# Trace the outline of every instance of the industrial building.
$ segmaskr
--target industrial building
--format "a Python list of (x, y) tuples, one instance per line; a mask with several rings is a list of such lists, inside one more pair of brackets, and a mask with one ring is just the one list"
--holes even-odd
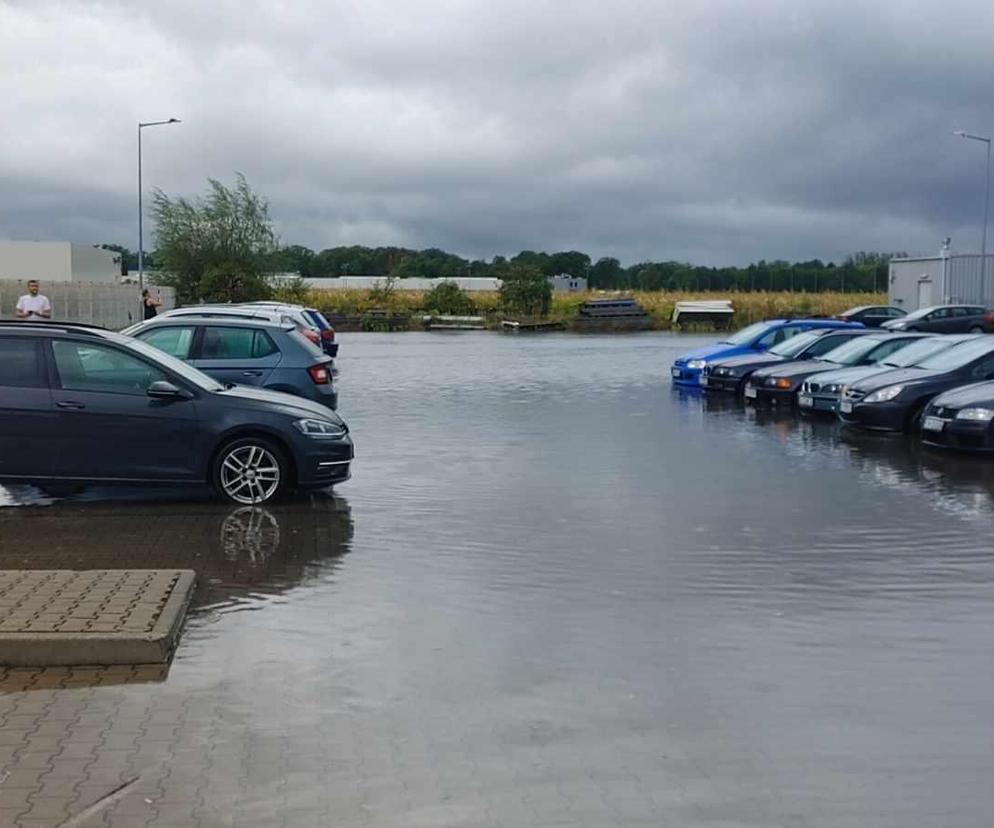
[(115, 252), (87, 245), (74, 244), (66, 241), (0, 241), (0, 280), (12, 280), (23, 281), (34, 279), (50, 282), (86, 282), (119, 283), (121, 279), (121, 255)]
[(890, 304), (909, 312), (924, 307), (941, 304), (973, 304), (994, 307), (994, 256), (988, 255), (985, 269), (982, 255), (976, 254), (953, 254), (947, 242), (935, 257), (893, 258), (889, 262), (888, 298)]

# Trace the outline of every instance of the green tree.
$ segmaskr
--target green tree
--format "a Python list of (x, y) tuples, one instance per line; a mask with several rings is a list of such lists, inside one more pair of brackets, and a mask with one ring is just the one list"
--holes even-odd
[(543, 271), (535, 265), (517, 262), (511, 264), (503, 278), (500, 293), (501, 304), (507, 311), (524, 315), (546, 316), (551, 306), (552, 289)]
[(174, 287), (181, 302), (210, 301), (243, 301), (268, 297), (271, 291), (269, 281), (277, 261), (278, 241), (269, 216), (267, 202), (250, 188), (243, 175), (237, 174), (234, 188), (228, 188), (218, 180), (209, 179), (208, 194), (194, 200), (170, 197), (160, 190), (154, 192), (152, 213), (155, 221), (156, 260), (163, 272), (160, 279), (164, 284)]

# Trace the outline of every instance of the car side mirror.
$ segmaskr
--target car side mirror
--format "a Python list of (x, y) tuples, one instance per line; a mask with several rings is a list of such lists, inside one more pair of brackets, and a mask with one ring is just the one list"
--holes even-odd
[(191, 394), (168, 381), (156, 381), (149, 386), (146, 392), (148, 396), (154, 399), (173, 400), (185, 400), (190, 399)]

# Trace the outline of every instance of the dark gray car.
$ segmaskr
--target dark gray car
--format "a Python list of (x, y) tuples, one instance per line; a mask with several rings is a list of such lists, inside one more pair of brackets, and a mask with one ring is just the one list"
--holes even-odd
[(325, 487), (348, 479), (354, 449), (345, 423), (329, 408), (296, 396), (244, 386), (225, 386), (192, 367), (143, 342), (104, 330), (67, 323), (32, 322), (0, 322), (0, 481), (26, 481), (45, 486), (66, 481), (88, 483), (210, 483), (220, 495), (239, 504), (265, 503), (287, 489)]
[(981, 306), (965, 305), (942, 305), (923, 308), (906, 315), (883, 323), (880, 327), (886, 330), (938, 333), (994, 333), (994, 313)]
[(257, 320), (185, 316), (162, 316), (135, 325), (122, 332), (156, 347), (172, 356), (183, 360), (224, 384), (250, 385), (297, 395), (328, 406), (333, 409), (337, 407), (337, 391), (333, 383), (333, 360), (292, 326)]

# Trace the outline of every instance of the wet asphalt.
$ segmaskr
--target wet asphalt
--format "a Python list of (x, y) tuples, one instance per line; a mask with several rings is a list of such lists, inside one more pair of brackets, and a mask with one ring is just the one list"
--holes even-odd
[[(707, 340), (659, 333), (612, 337), (401, 334), (343, 335), (339, 380), (342, 408), (358, 447), (352, 480), (336, 489), (257, 509), (224, 506), (200, 491), (94, 490), (55, 501), (26, 486), (0, 492), (0, 568), (193, 568), (201, 578), (182, 642), (168, 670), (123, 680), (91, 672), (78, 681), (9, 674), (0, 684), (0, 713), (10, 737), (0, 747), (0, 824), (41, 825), (49, 807), (68, 817), (98, 800), (113, 779), (139, 781), (95, 816), (92, 824), (540, 826), (985, 826), (990, 823), (994, 668), (988, 633), (994, 620), (994, 463), (922, 451), (906, 439), (848, 433), (833, 423), (750, 409), (672, 388), (666, 375), (673, 356)], [(66, 733), (45, 758), (50, 730)], [(88, 761), (65, 764), (76, 750)]]

